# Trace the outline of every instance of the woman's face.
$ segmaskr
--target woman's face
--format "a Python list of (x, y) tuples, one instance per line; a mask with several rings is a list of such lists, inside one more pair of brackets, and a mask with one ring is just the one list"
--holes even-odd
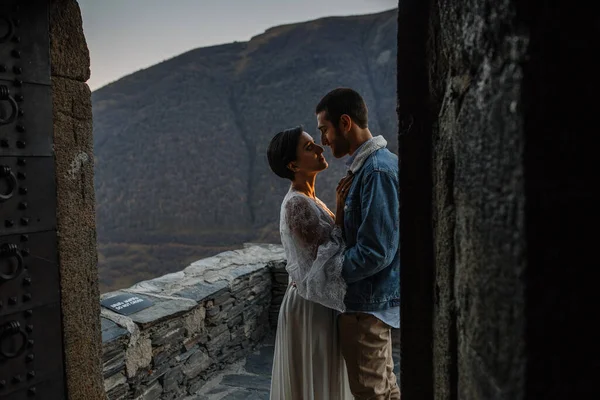
[(323, 155), (324, 149), (315, 143), (312, 137), (304, 131), (299, 138), (297, 149), (297, 156), (296, 160), (290, 163), (295, 173), (301, 172), (310, 174), (311, 173), (319, 172), (327, 168), (328, 164)]

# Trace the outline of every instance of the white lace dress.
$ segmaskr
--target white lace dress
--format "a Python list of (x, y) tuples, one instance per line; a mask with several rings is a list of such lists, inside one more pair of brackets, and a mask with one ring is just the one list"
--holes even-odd
[(296, 282), (296, 287), (289, 285), (282, 302), (279, 314), (274, 353), (270, 400), (349, 400), (353, 398), (349, 388), (345, 364), (339, 347), (337, 327), (337, 311), (344, 311), (344, 298), (346, 286), (341, 275), (344, 248), (341, 229), (334, 224), (333, 215), (323, 202), (309, 198), (303, 194), (290, 189), (281, 206), (280, 232), (287, 259), (287, 270), (290, 276), (290, 282)]

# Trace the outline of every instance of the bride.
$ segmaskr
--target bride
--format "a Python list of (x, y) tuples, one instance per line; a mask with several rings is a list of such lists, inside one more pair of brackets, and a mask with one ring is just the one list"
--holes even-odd
[(317, 145), (309, 134), (299, 127), (280, 132), (271, 140), (267, 153), (269, 164), (275, 175), (291, 180), (291, 186), (281, 205), (280, 218), (280, 233), (287, 260), (286, 268), (291, 279), (281, 305), (277, 328), (271, 386), (271, 400), (352, 400), (345, 365), (339, 346), (337, 331), (337, 314), (345, 310), (344, 301), (346, 286), (341, 274), (344, 246), (342, 234), (345, 195), (352, 181), (351, 176), (342, 179), (336, 188), (337, 197), (336, 214), (332, 213), (323, 202), (316, 197), (315, 182), (317, 174), (329, 166), (323, 155), (323, 147)]

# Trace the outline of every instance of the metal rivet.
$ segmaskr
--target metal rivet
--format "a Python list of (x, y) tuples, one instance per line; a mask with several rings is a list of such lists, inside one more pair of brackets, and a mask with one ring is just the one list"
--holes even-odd
[(21, 255), (24, 257), (28, 257), (30, 253), (29, 249), (24, 249), (22, 250), (21, 251)]
[(27, 374), (28, 379), (33, 379), (35, 376), (35, 371), (31, 370), (33, 371), (29, 371)]
[(23, 380), (22, 379), (20, 375), (15, 375), (13, 378), (13, 382), (15, 383), (19, 383)]
[(15, 297), (10, 297), (9, 300), (9, 305), (13, 305), (17, 304), (17, 298)]
[(29, 339), (27, 342), (27, 346), (30, 348), (34, 346), (34, 341), (33, 339)]
[(5, 227), (13, 227), (14, 225), (14, 221), (12, 220), (6, 220), (5, 223)]
[(20, 20), (16, 18), (15, 17), (12, 21), (15, 27), (18, 27), (20, 24)]
[(26, 173), (24, 172), (18, 172), (17, 174), (17, 178), (21, 180), (27, 179), (26, 178)]
[[(29, 333), (33, 332), (33, 325), (29, 324), (28, 326), (27, 324), (26, 331)], [(32, 342), (31, 346), (33, 343), (33, 341), (30, 342)]]
[(0, 142), (0, 146), (5, 148), (9, 147), (9, 143), (8, 140), (4, 139), (1, 139)]
[(21, 234), (20, 240), (23, 242), (27, 242), (29, 240), (29, 236), (25, 234), (23, 234), (22, 236)]
[(5, 65), (1, 64), (0, 65), (0, 73), (3, 73), (7, 71), (7, 69)]
[(0, 380), (0, 388), (2, 388), (6, 386), (6, 381), (4, 380)]
[(28, 204), (26, 202), (23, 202), (19, 203), (19, 209), (24, 210), (26, 210), (28, 208)]
[(30, 286), (32, 281), (30, 277), (27, 277), (23, 279), (23, 282), (24, 286)]
[(14, 84), (15, 86), (20, 87), (23, 85), (23, 81), (19, 79), (15, 79)]
[(24, 96), (22, 94), (19, 94), (15, 95), (14, 99), (18, 102), (22, 102), (24, 100)]
[(24, 302), (29, 301), (32, 299), (32, 295), (29, 293), (27, 293), (23, 295), (23, 300)]
[(20, 36), (14, 36), (12, 39), (13, 42), (16, 43), (20, 43), (21, 41), (21, 40)]
[(28, 395), (32, 396), (36, 394), (36, 388), (34, 387), (32, 387), (28, 389)]
[(20, 219), (22, 225), (28, 225), (29, 223), (29, 218), (25, 217), (22, 217), (21, 220)]
[(17, 125), (16, 128), (18, 132), (23, 133), (26, 131), (25, 127), (22, 125)]
[(34, 360), (34, 356), (33, 354), (28, 354), (30, 355), (27, 355), (26, 359), (29, 363), (30, 362)]
[(21, 58), (21, 52), (15, 49), (16, 50), (12, 50), (11, 55), (16, 58)]
[(26, 147), (26, 142), (24, 141), (17, 141), (17, 143), (16, 143), (18, 148), (22, 148), (21, 149)]
[(24, 110), (21, 108), (19, 108), (18, 112), (18, 116), (22, 116), (20, 117), (24, 116)]
[(23, 71), (21, 67), (15, 66), (13, 68), (13, 72), (16, 74), (21, 74)]
[(19, 189), (19, 193), (22, 195), (26, 195), (28, 193), (28, 189), (25, 187), (20, 187)]
[(17, 160), (17, 164), (20, 166), (25, 166), (26, 164), (26, 159), (20, 158)]
[(26, 317), (31, 317), (33, 314), (33, 310), (26, 310), (25, 313)]

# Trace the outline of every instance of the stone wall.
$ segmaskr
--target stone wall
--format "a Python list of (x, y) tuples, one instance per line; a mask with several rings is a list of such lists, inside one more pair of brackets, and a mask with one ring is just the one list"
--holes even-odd
[(399, 3), (398, 62), (398, 113), (400, 118), (402, 291), (402, 398), (437, 399), (509, 399), (590, 398), (598, 389), (590, 349), (596, 345), (598, 330), (589, 329), (589, 319), (596, 311), (591, 295), (595, 282), (587, 260), (595, 258), (593, 239), (585, 230), (598, 225), (589, 218), (598, 206), (591, 193), (596, 148), (587, 144), (596, 124), (597, 106), (588, 100), (599, 92), (598, 64), (588, 57), (599, 50), (597, 15), (567, 2), (496, 0), (458, 2), (406, 0)]
[(54, 145), (57, 195), (57, 217), (58, 247), (65, 356), (65, 369), (69, 399), (104, 399), (102, 380), (101, 351), (101, 328), (98, 316), (100, 312), (96, 243), (95, 206), (94, 184), (91, 93), (86, 83), (90, 76), (90, 59), (82, 27), (82, 20), (79, 7), (75, 0), (50, 0), (49, 23)]
[[(434, 340), (436, 345), (436, 399), (451, 398), (453, 391), (458, 398), (517, 399), (524, 389), (525, 345), (523, 340), (525, 327), (523, 278), (526, 265), (525, 250), (525, 205), (523, 155), (525, 143), (521, 102), (522, 67), (527, 58), (528, 36), (518, 29), (513, 0), (480, 3), (471, 0), (460, 7), (444, 0), (432, 12), (437, 23), (434, 28), (431, 52), (437, 56), (431, 64), (431, 90), (435, 97), (433, 115), (438, 115), (438, 121), (433, 130), (434, 224), (436, 274), (435, 279), (436, 296)], [(458, 376), (451, 376), (454, 369), (459, 371)]]
[(195, 392), (210, 378), (229, 364), (247, 355), (271, 330), (269, 316), (276, 319), (271, 310), (271, 298), (281, 294), (281, 285), (272, 284), (273, 276), (278, 276), (285, 265), (283, 249), (275, 245), (247, 245), (244, 249), (226, 252), (194, 263), (182, 271), (139, 283), (127, 289), (102, 295), (102, 300), (123, 293), (130, 293), (152, 301), (152, 306), (129, 316), (123, 316), (103, 307), (101, 313), (104, 372), (104, 385), (109, 399), (173, 399), (182, 398)]

